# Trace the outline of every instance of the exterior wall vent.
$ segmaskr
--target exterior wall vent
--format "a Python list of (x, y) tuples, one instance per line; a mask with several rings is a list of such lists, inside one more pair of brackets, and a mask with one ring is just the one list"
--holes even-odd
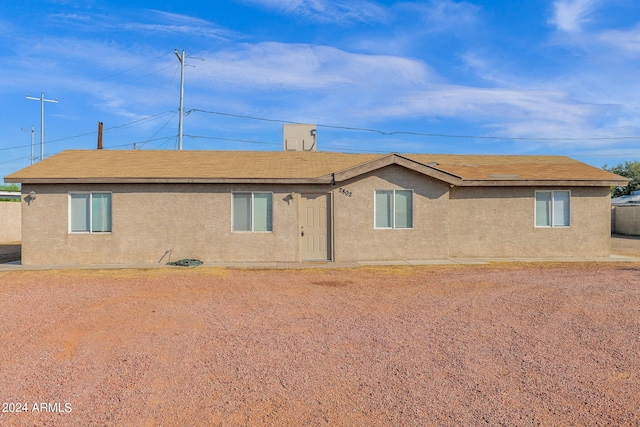
[(283, 124), (283, 151), (316, 151), (316, 125), (306, 124)]

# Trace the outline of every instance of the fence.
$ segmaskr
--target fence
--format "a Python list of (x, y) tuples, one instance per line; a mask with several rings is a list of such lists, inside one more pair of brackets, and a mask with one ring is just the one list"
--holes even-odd
[(632, 205), (626, 206), (624, 205), (612, 206), (611, 222), (612, 232), (615, 233), (629, 235), (640, 236), (640, 205)]

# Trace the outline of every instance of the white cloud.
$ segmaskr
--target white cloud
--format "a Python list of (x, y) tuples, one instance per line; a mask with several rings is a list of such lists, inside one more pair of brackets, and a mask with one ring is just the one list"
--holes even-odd
[(609, 47), (615, 47), (628, 53), (640, 53), (640, 24), (630, 30), (612, 30), (604, 31), (596, 35), (595, 38)]
[[(269, 117), (278, 117), (290, 120), (313, 120), (331, 123), (347, 123), (359, 126), (369, 126), (395, 120), (424, 120), (453, 119), (481, 125), (489, 135), (536, 137), (584, 136), (616, 133), (605, 125), (599, 132), (598, 120), (620, 107), (600, 104), (595, 98), (591, 103), (578, 101), (564, 82), (548, 82), (544, 88), (534, 88), (536, 84), (504, 75), (493, 80), (492, 87), (481, 88), (450, 83), (436, 74), (424, 62), (395, 56), (354, 54), (332, 47), (296, 44), (262, 43), (254, 45), (247, 44), (233, 50), (218, 52), (200, 53), (208, 59), (189, 72), (190, 86), (199, 92), (215, 86), (220, 93), (251, 93), (255, 104), (267, 109)], [(207, 102), (204, 97), (198, 97), (198, 102)]]
[(262, 43), (253, 45), (241, 45), (232, 50), (208, 53), (206, 62), (198, 65), (195, 71), (203, 79), (221, 81), (234, 86), (254, 87), (269, 91), (278, 90), (316, 90), (346, 86), (362, 86), (373, 87), (377, 85), (411, 85), (424, 84), (430, 77), (430, 72), (427, 66), (419, 61), (393, 56), (353, 54), (333, 47), (299, 44)]
[(559, 91), (523, 89), (480, 88), (456, 85), (441, 85), (429, 90), (406, 94), (387, 106), (381, 106), (377, 112), (379, 115), (405, 116), (463, 117), (472, 122), (481, 121), (491, 123), (490, 127), (503, 135), (518, 136), (536, 136), (569, 135), (590, 128), (589, 120), (601, 109), (595, 105), (583, 104), (571, 100), (566, 92)]
[(581, 31), (581, 28), (584, 23), (589, 21), (594, 8), (599, 1), (600, 0), (557, 0), (554, 4), (554, 17), (549, 21), (562, 31), (571, 33)]
[(466, 1), (456, 2), (449, 0), (431, 0), (426, 2), (412, 2), (400, 3), (394, 7), (398, 12), (407, 14), (413, 20), (419, 21), (423, 33), (445, 32), (450, 31), (456, 32), (462, 29), (467, 28), (478, 23), (480, 7)]
[(51, 23), (68, 28), (73, 28), (84, 33), (93, 33), (109, 31), (120, 31), (152, 33), (157, 36), (162, 35), (188, 35), (194, 37), (203, 37), (222, 40), (239, 37), (236, 33), (215, 25), (208, 21), (190, 16), (177, 14), (154, 10), (144, 10), (144, 12), (134, 16), (129, 16), (125, 20), (121, 15), (117, 18), (107, 14), (89, 13), (82, 14), (74, 13), (64, 13), (50, 14), (48, 17)]
[(305, 18), (317, 22), (335, 22), (339, 23), (360, 22), (383, 22), (387, 16), (387, 10), (376, 3), (364, 0), (341, 1), (337, 0), (237, 0), (245, 3), (257, 5), (266, 8), (275, 10), (281, 13)]

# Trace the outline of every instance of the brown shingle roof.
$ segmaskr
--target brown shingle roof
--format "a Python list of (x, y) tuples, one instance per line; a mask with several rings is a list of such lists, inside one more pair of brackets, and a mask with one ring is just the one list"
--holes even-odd
[(462, 177), (466, 180), (492, 180), (499, 179), (542, 180), (625, 180), (625, 178), (591, 166), (565, 156), (495, 156), (479, 155), (475, 156), (461, 155), (405, 155), (407, 157), (424, 164), (435, 160), (438, 164), (436, 168)]
[(613, 185), (626, 183), (626, 179), (564, 156), (511, 156), (416, 154), (400, 155), (352, 154), (329, 152), (225, 151), (170, 151), (148, 150), (133, 151), (99, 150), (68, 150), (7, 176), (4, 181), (28, 183), (83, 182), (246, 182), (269, 181), (292, 182), (326, 182), (332, 174), (368, 165), (373, 171), (380, 162), (392, 163), (397, 159), (408, 159), (416, 163), (422, 172), (435, 171), (439, 178), (451, 176), (451, 182), (460, 185), (473, 181), (503, 182), (499, 185), (516, 181), (526, 185), (526, 181), (595, 181), (588, 185)]

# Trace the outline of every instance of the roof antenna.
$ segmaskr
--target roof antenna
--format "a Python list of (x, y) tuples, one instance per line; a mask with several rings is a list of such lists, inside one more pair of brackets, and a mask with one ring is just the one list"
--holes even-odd
[(183, 142), (183, 121), (184, 113), (183, 115), (184, 99), (184, 78), (185, 56), (185, 52), (183, 49), (180, 55), (177, 48), (174, 52), (181, 64), (180, 94), (179, 117), (178, 147), (178, 150), (182, 150)]
[(40, 98), (31, 97), (27, 94), (25, 99), (32, 100), (39, 100), (41, 103), (41, 132), (40, 130), (41, 136), (41, 147), (40, 161), (44, 160), (44, 145), (45, 139), (44, 134), (44, 103), (47, 102), (54, 103), (58, 103), (57, 98), (54, 100), (45, 99), (44, 91), (42, 92)]

